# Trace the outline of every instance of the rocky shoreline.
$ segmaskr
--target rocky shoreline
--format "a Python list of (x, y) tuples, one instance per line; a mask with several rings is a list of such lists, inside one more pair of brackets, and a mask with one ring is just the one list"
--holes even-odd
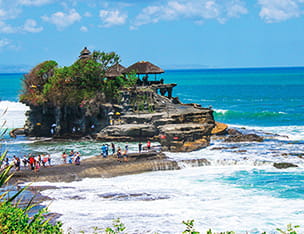
[(17, 171), (14, 174), (11, 181), (13, 183), (37, 182), (41, 181), (58, 182), (68, 182), (80, 180), (84, 178), (104, 178), (144, 172), (165, 169), (163, 170), (174, 169), (178, 169), (178, 166), (176, 162), (167, 159), (164, 153), (153, 151), (148, 152), (136, 153), (128, 153), (128, 161), (118, 161), (116, 157), (112, 156), (105, 158), (100, 156), (96, 156), (82, 160), (81, 165), (77, 166), (73, 164), (64, 164), (41, 168), (37, 173), (28, 169)]

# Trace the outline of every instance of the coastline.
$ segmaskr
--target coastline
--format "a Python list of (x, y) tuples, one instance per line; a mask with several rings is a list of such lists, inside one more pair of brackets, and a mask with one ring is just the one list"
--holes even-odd
[[(302, 175), (303, 129), (302, 122), (298, 120), (302, 113), (297, 102), (291, 102), (297, 115), (286, 110), (286, 103), (269, 95), (275, 92), (280, 79), (273, 81), (275, 89), (270, 89), (260, 86), (261, 91), (251, 94), (249, 90), (255, 90), (256, 85), (249, 84), (241, 89), (237, 87), (223, 85), (218, 88), (211, 86), (202, 93), (200, 86), (194, 86), (195, 78), (189, 86), (184, 86), (178, 90), (181, 99), (205, 105), (213, 103), (217, 121), (229, 123), (234, 127), (246, 133), (256, 133), (265, 137), (265, 142), (259, 143), (222, 143), (224, 136), (218, 136), (218, 142), (211, 140), (211, 144), (206, 150), (189, 153), (166, 153), (171, 159), (161, 158), (161, 162), (181, 159), (206, 158), (216, 167), (193, 168), (166, 172), (155, 173), (148, 173), (156, 169), (151, 166), (157, 159), (147, 159), (119, 163), (112, 158), (104, 159), (96, 156), (96, 161), (86, 168), (86, 173), (98, 174), (93, 181), (102, 183), (92, 184), (92, 188), (83, 191), (82, 185), (87, 180), (76, 182), (74, 190), (75, 194), (88, 191), (88, 196), (83, 195), (81, 202), (73, 195), (63, 187), (54, 188), (53, 193), (62, 193), (58, 196), (51, 196), (52, 202), (51, 210), (63, 215), (62, 220), (68, 226), (77, 226), (78, 220), (83, 218), (93, 223), (93, 217), (99, 217), (105, 224), (109, 216), (109, 224), (112, 220), (111, 214), (130, 214), (124, 221), (129, 228), (134, 226), (131, 222), (134, 216), (135, 223), (139, 222), (147, 226), (151, 223), (164, 227), (150, 216), (144, 216), (151, 209), (150, 214), (167, 222), (166, 226), (173, 228), (181, 221), (180, 214), (187, 213), (187, 218), (192, 217), (199, 221), (208, 219), (208, 227), (218, 227), (220, 231), (231, 229), (231, 217), (235, 217), (237, 227), (233, 229), (238, 231), (249, 227), (269, 227), (269, 222), (276, 220), (276, 228), (290, 222), (301, 224), (298, 219), (302, 214), (297, 211), (302, 210), (302, 194), (297, 184)], [(158, 201), (151, 205), (134, 202), (135, 206), (122, 211), (121, 201), (101, 198), (97, 204), (98, 194), (122, 192), (126, 194), (134, 194), (133, 190), (154, 195), (153, 190), (166, 195), (171, 198), (166, 200), (174, 209), (159, 205), (159, 209), (167, 208), (166, 216), (171, 217), (179, 216), (176, 223), (170, 223), (171, 218), (166, 219), (156, 209)], [(48, 168), (41, 168), (37, 177), (33, 171), (29, 171), (25, 178), (13, 178), (17, 182), (42, 181), (42, 177), (52, 177), (44, 181), (63, 179), (73, 181), (88, 177), (75, 176), (70, 170), (79, 169), (74, 165), (67, 164), (62, 166), (55, 166)], [(34, 144), (26, 147), (30, 152), (36, 147), (35, 152), (53, 152), (57, 154), (52, 159), (59, 158), (63, 149), (77, 148), (83, 155), (87, 154), (82, 149), (89, 151), (88, 155), (95, 155), (99, 153), (87, 149), (89, 144), (80, 144), (64, 146), (55, 149), (53, 143), (49, 146)], [(274, 162), (284, 162), (288, 161), (299, 165), (299, 169), (279, 170), (269, 167)], [(292, 95), (286, 97), (299, 100), (301, 85), (295, 88), (289, 84), (295, 79), (290, 79), (287, 88)], [(28, 187), (32, 191), (47, 194), (47, 190), (52, 188), (43, 185)], [(176, 197), (176, 190), (171, 194), (166, 190), (171, 184), (180, 187), (180, 197)], [(148, 188), (135, 186), (145, 179), (153, 181)], [(113, 169), (102, 170), (102, 166), (97, 166), (96, 162), (102, 164), (108, 163)], [(232, 97), (225, 99), (215, 96), (220, 87), (223, 92), (222, 96)], [(228, 165), (227, 170), (223, 170), (222, 176), (217, 172), (222, 164)], [(221, 217), (222, 222), (217, 224), (218, 214), (233, 214), (228, 217)], [(86, 206), (86, 212), (77, 213), (78, 209), (72, 210), (73, 206), (78, 208)], [(188, 201), (189, 196), (182, 196), (185, 191), (195, 191)], [(135, 174), (131, 181), (127, 180), (123, 175)], [(18, 152), (19, 145), (12, 144), (8, 146)], [(181, 200), (185, 209), (176, 212), (176, 207), (181, 207)], [(170, 181), (169, 185), (159, 186), (162, 182)], [(283, 90), (276, 95), (283, 96), (287, 94)], [(50, 172), (58, 171), (58, 177), (53, 176)], [(260, 93), (271, 99), (259, 98)], [(286, 188), (291, 190), (281, 190), (287, 180)], [(93, 193), (96, 199), (91, 200), (89, 195)], [(224, 173), (234, 171), (239, 171), (232, 175)], [(187, 183), (183, 184), (184, 176), (188, 178)], [(255, 210), (259, 210), (259, 215), (254, 217)], [(80, 168), (85, 165), (85, 160), (82, 160)], [(194, 208), (189, 205), (196, 200)], [(247, 104), (250, 109), (246, 109), (242, 104)], [(260, 216), (264, 217), (265, 223), (260, 220)], [(231, 103), (236, 105), (234, 110), (230, 105)], [(265, 81), (270, 77), (261, 76)], [(196, 81), (205, 84), (209, 80), (203, 81)], [(241, 165), (249, 165), (248, 170)], [(243, 189), (235, 190), (236, 185)], [(260, 200), (256, 199), (258, 195), (262, 195)], [(258, 85), (262, 78), (255, 81)], [(65, 171), (70, 175), (65, 178)], [(288, 209), (283, 205), (289, 203)], [(269, 103), (275, 104), (269, 108)], [(127, 167), (133, 169), (127, 172)], [(203, 213), (207, 208), (208, 214)], [(145, 168), (140, 164), (147, 164)], [(247, 183), (252, 186), (246, 188)], [(64, 206), (64, 210), (57, 208)], [(113, 211), (107, 213), (102, 210)], [(191, 95), (187, 100), (189, 91)], [(116, 189), (111, 189), (113, 184)], [(223, 223), (229, 224), (228, 228)], [(265, 161), (267, 166), (265, 172)], [(268, 185), (272, 186), (270, 191)]]
[(56, 165), (49, 167), (41, 167), (39, 171), (37, 172), (27, 169), (20, 170), (15, 172), (10, 183), (19, 184), (21, 183), (46, 181), (53, 182), (65, 182), (78, 181), (85, 178), (105, 178), (132, 174), (136, 174), (151, 171), (165, 169), (179, 169), (177, 163), (174, 161), (168, 160), (164, 153), (153, 151), (137, 153), (130, 153), (128, 156), (128, 161), (118, 161), (117, 158), (111, 155), (106, 158), (100, 156), (96, 156), (82, 160), (79, 166), (72, 164), (66, 164)]

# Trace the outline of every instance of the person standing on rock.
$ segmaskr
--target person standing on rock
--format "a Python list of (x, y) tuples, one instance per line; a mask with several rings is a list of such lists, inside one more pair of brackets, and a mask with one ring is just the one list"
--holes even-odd
[(150, 150), (151, 148), (151, 143), (148, 139), (147, 145), (147, 149)]
[(24, 154), (23, 159), (22, 161), (25, 169), (27, 166), (28, 160), (26, 155), (25, 156)]
[(121, 162), (122, 160), (122, 156), (121, 149), (122, 148), (118, 147), (117, 154), (118, 161)]
[(112, 154), (116, 153), (115, 152), (115, 144), (112, 142), (111, 144)]
[(67, 163), (66, 158), (67, 160), (67, 156), (66, 152), (63, 152), (62, 157), (64, 163)]
[(46, 164), (48, 160), (47, 156), (45, 156), (44, 158), (43, 156), (42, 162), (42, 166), (45, 167), (46, 167)]
[(106, 147), (104, 143), (101, 148), (102, 153), (101, 153), (104, 159), (105, 157), (106, 159)]
[(73, 150), (71, 150), (69, 156), (69, 160), (67, 161), (71, 164), (72, 164), (74, 156), (74, 154), (75, 154)]
[(123, 153), (123, 158), (126, 163), (128, 160), (128, 151), (125, 149)]
[(35, 161), (36, 161), (34, 157), (31, 155), (30, 154), (29, 161), (30, 169), (33, 170), (35, 169)]
[(20, 158), (15, 156), (16, 155), (13, 156), (14, 160), (15, 170), (18, 171), (20, 170)]
[(106, 158), (108, 155), (109, 149), (109, 145), (107, 143), (105, 146), (105, 150)]
[(49, 153), (47, 156), (48, 165), (51, 166), (51, 155)]
[(142, 144), (141, 141), (138, 145), (138, 150), (140, 154), (142, 150)]
[(37, 160), (35, 160), (35, 164), (34, 169), (35, 172), (39, 172), (40, 168), (40, 162)]
[(76, 166), (77, 164), (79, 167), (80, 163), (80, 152), (77, 152), (75, 156), (74, 162)]

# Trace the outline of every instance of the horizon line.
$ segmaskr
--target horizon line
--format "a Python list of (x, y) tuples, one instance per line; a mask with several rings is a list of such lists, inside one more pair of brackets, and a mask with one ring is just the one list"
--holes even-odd
[[(230, 66), (224, 67), (226, 66), (220, 67), (204, 65), (192, 65), (194, 67), (191, 67), (191, 65), (164, 65), (165, 66), (160, 66), (165, 70), (207, 70), (234, 69), (258, 69), (277, 68), (304, 68), (304, 65), (282, 65), (262, 66), (239, 66), (241, 67), (235, 66)], [(31, 69), (27, 71), (1, 71), (0, 69), (0, 74), (25, 74), (29, 72), (30, 72)], [(1, 67), (1, 63), (0, 65)]]

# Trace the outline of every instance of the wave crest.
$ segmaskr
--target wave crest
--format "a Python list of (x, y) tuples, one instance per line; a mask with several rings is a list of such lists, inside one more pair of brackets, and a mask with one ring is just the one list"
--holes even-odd
[(215, 109), (215, 115), (219, 117), (223, 117), (221, 116), (228, 117), (241, 117), (256, 118), (261, 117), (259, 118), (268, 117), (275, 117), (285, 115), (287, 115), (287, 113), (281, 111), (277, 112), (270, 111), (254, 112), (244, 112), (228, 110), (220, 109)]
[(17, 128), (22, 127), (24, 126), (25, 118), (25, 113), (28, 109), (29, 111), (29, 107), (19, 102), (3, 101), (1, 101), (0, 104), (0, 114), (4, 113), (4, 114), (0, 116), (0, 118), (1, 124), (4, 120), (6, 122), (5, 127), (10, 128)]

